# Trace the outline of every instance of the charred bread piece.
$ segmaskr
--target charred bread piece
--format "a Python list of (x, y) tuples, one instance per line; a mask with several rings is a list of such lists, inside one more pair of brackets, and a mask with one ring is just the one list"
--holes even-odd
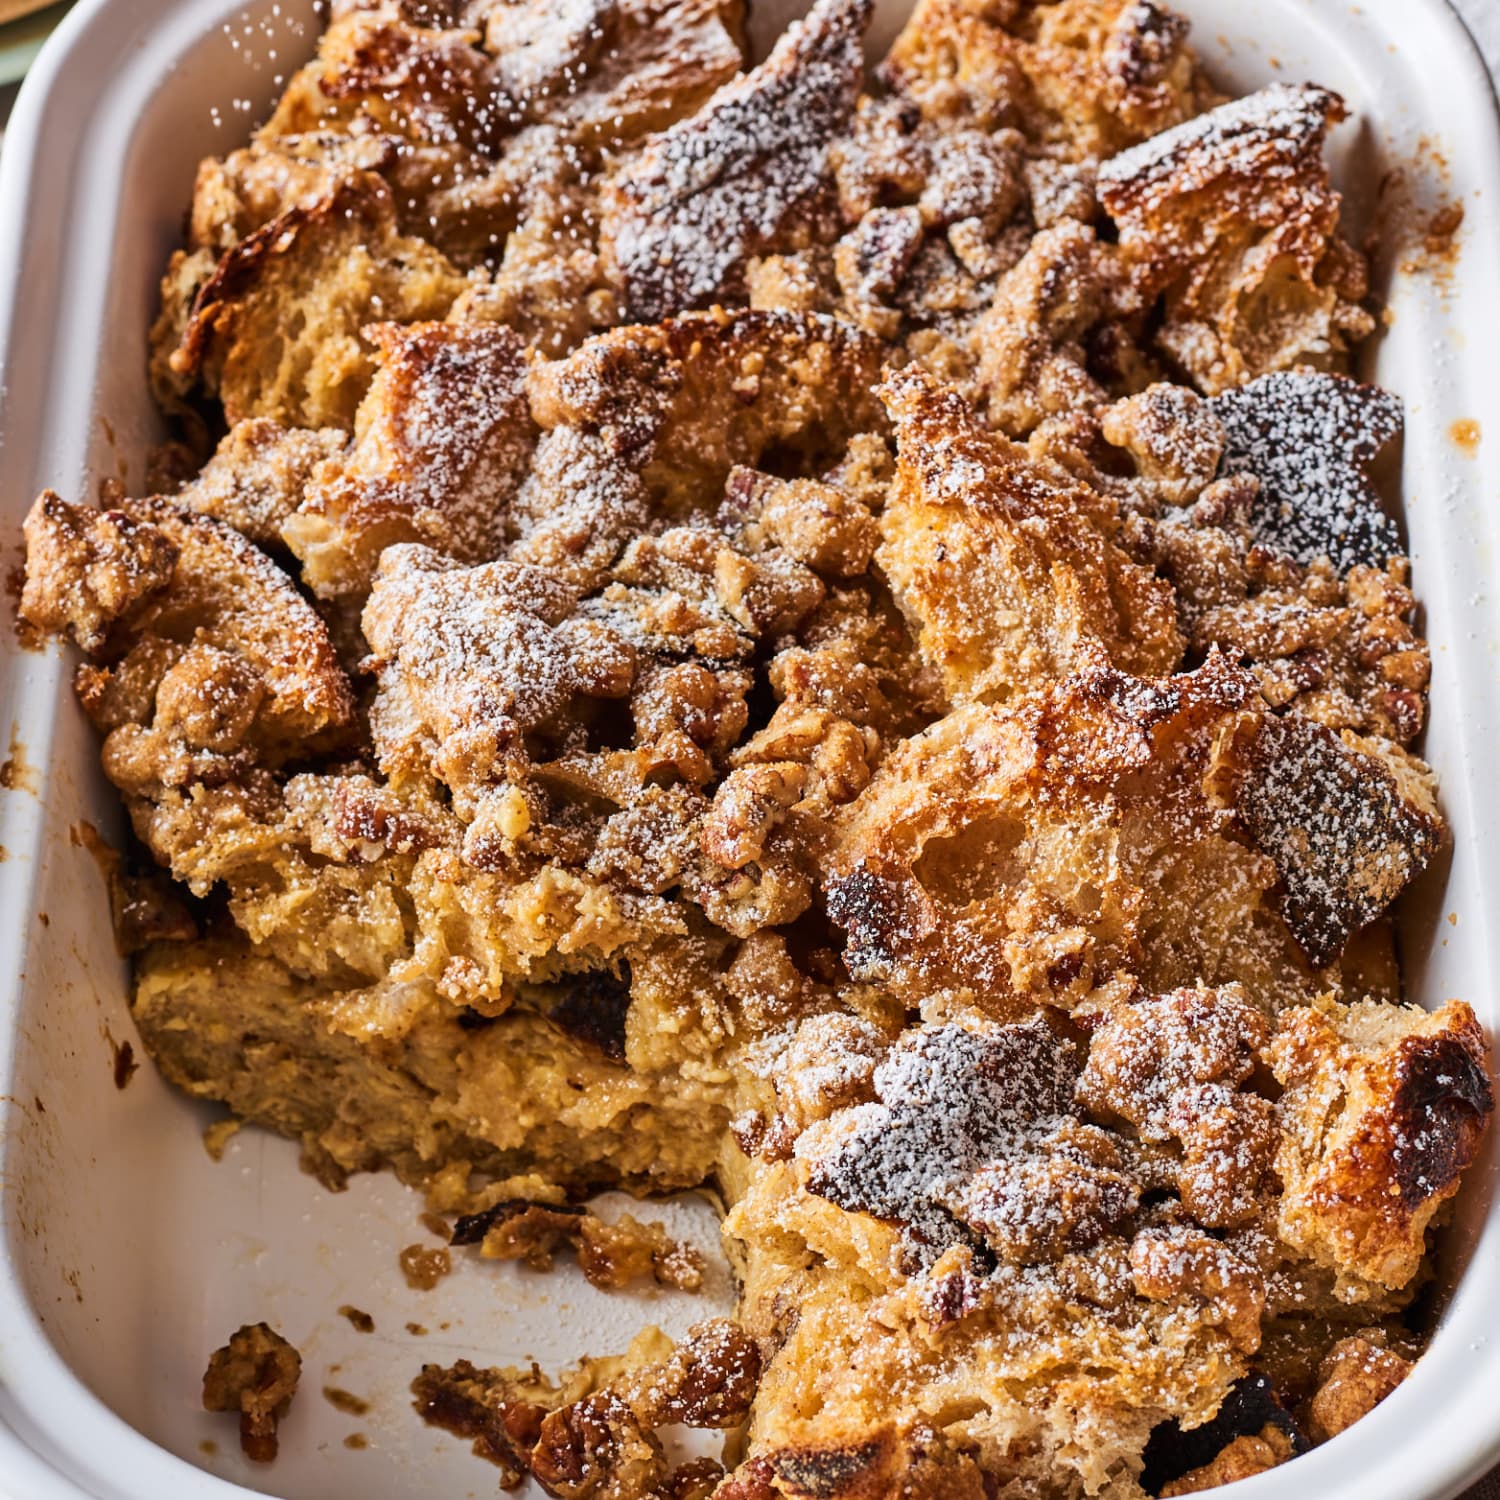
[(1426, 1231), (1442, 1205), (1457, 1192), (1461, 1175), (1472, 1159), (1495, 1107), (1484, 1035), (1469, 1005), (1452, 1000), (1435, 1013), (1371, 1002), (1296, 1008), (1283, 1015), (1268, 1055), (1284, 1091), (1276, 1109), (1282, 1140), (1275, 1167), (1284, 1184), (1277, 1229), (1283, 1240), (1353, 1285), (1365, 1280), (1390, 1289), (1403, 1286), (1415, 1275), (1426, 1250)]
[(1234, 811), (1258, 847), (1275, 863), (1283, 888), (1281, 907), (1290, 930), (1314, 967), (1322, 968), (1339, 957), (1351, 935), (1378, 917), (1436, 853), (1447, 831), (1437, 810), (1432, 772), (1398, 747), (1333, 731), (1296, 712), (1252, 718), (1230, 727), (1230, 757), (1238, 769), (1233, 797)]
[(1357, 566), (1382, 567), (1403, 552), (1396, 524), (1384, 511), (1366, 470), (1402, 432), (1401, 400), (1386, 391), (1339, 376), (1300, 370), (1266, 375), (1215, 397), (1211, 404), (1226, 433), (1225, 471), (1255, 475), (1261, 486), (1251, 511), (1253, 539), (1307, 564), (1327, 557), (1341, 574)]

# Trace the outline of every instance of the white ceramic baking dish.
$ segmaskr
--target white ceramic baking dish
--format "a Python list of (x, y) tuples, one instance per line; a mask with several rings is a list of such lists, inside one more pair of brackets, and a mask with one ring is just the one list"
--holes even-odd
[[(76, 832), (87, 821), (109, 834), (120, 815), (96, 768), (95, 739), (72, 702), (65, 654), (25, 652), (7, 628), (0, 640), (0, 759), (11, 763), (0, 798), (0, 1492), (15, 1500), (223, 1500), (250, 1487), (298, 1500), (493, 1494), (495, 1472), (410, 1414), (406, 1385), (423, 1359), (560, 1363), (622, 1346), (640, 1322), (679, 1329), (730, 1292), (723, 1272), (709, 1298), (599, 1296), (565, 1269), (545, 1281), (515, 1267), (465, 1263), (434, 1292), (410, 1292), (396, 1268), (397, 1247), (425, 1240), (416, 1196), (379, 1176), (332, 1196), (298, 1171), (293, 1146), (252, 1131), (237, 1136), (216, 1165), (198, 1140), (212, 1113), (185, 1102), (144, 1066), (123, 1090), (115, 1087), (116, 1046), (132, 1039), (123, 966), (112, 951), (103, 882)], [(1465, 207), (1456, 263), (1430, 263), (1409, 244), (1386, 256), (1381, 276), (1393, 315), (1368, 372), (1407, 398), (1403, 501), (1434, 657), (1433, 720), (1426, 744), (1458, 835), (1453, 856), (1407, 900), (1402, 926), (1410, 994), (1428, 1004), (1461, 995), (1493, 1030), (1500, 1022), (1491, 911), (1500, 888), (1500, 628), (1493, 596), (1500, 392), (1487, 367), (1500, 336), (1500, 137), (1488, 75), (1442, 0), (1177, 0), (1195, 18), (1195, 43), (1226, 86), (1309, 77), (1343, 91), (1357, 115), (1335, 138), (1338, 176), (1357, 220), (1368, 220), (1395, 170), (1415, 204), (1408, 226), (1449, 200)], [(314, 0), (82, 0), (36, 67), (9, 129), (0, 181), (0, 545), (7, 574), (19, 563), (19, 520), (44, 484), (77, 498), (107, 474), (136, 479), (158, 424), (141, 378), (156, 278), (178, 233), (197, 158), (237, 143), (314, 40)], [(1464, 1192), (1442, 1273), (1455, 1290), (1430, 1350), (1410, 1380), (1358, 1428), (1294, 1465), (1249, 1482), (1244, 1496), (1439, 1500), (1500, 1456), (1500, 1212), (1495, 1209), (1496, 1132)], [(276, 1323), (304, 1352), (305, 1380), (272, 1468), (242, 1461), (230, 1422), (199, 1410), (198, 1384), (207, 1354), (243, 1320)], [(676, 1226), (712, 1236), (712, 1213), (691, 1200), (661, 1210)], [(754, 8), (761, 41), (798, 5), (763, 0)], [(871, 48), (889, 41), (910, 0), (883, 4)], [(329, 1384), (372, 1403), (358, 1419), (319, 1398)], [(361, 1335), (336, 1310), (347, 1303), (373, 1314), (376, 1332)]]

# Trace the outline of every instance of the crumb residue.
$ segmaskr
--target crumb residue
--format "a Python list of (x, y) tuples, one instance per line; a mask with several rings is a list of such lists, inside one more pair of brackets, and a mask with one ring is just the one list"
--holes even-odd
[(322, 1392), (323, 1398), (340, 1411), (354, 1415), (365, 1415), (369, 1410), (371, 1405), (368, 1401), (341, 1388), (332, 1386), (324, 1386)]
[(420, 1217), (420, 1222), (427, 1231), (447, 1244), (450, 1239), (450, 1230), (447, 1221), (437, 1214), (432, 1212), (424, 1212)]
[(222, 1160), (228, 1141), (241, 1129), (241, 1121), (235, 1117), (211, 1123), (203, 1132), (203, 1140), (205, 1149), (213, 1161)]
[(1442, 206), (1429, 220), (1424, 237), (1424, 244), (1430, 254), (1439, 255), (1451, 253), (1454, 248), (1454, 239), (1463, 221), (1465, 212), (1462, 202), (1455, 200)]
[(1480, 424), (1474, 419), (1466, 418), (1454, 421), (1449, 428), (1449, 436), (1453, 443), (1469, 458), (1476, 456), (1482, 436)]
[(399, 1263), (408, 1286), (415, 1290), (432, 1290), (452, 1269), (451, 1259), (446, 1249), (430, 1249), (418, 1243), (403, 1247), (399, 1256)]
[(407, 1333), (413, 1336), (422, 1337), (428, 1335), (428, 1330), (425, 1326), (415, 1322), (408, 1322), (404, 1325)]
[(349, 1304), (343, 1304), (338, 1309), (339, 1314), (348, 1320), (351, 1325), (360, 1333), (372, 1333), (376, 1327), (372, 1316), (360, 1309)]
[(369, 1445), (368, 1437), (361, 1433), (353, 1433), (346, 1436), (343, 1441), (343, 1446), (349, 1449), (358, 1451), (367, 1449)]

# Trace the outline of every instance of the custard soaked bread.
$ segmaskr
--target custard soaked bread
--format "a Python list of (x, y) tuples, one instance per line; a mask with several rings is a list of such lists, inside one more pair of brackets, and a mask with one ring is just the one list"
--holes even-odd
[[(48, 493), (29, 516), (25, 617), (83, 648), (77, 688), (131, 817), (135, 1020), (156, 1063), (179, 1087), (292, 1137), (324, 1182), (389, 1167), (457, 1221), (453, 1242), (541, 1265), (572, 1245), (604, 1284), (697, 1277), (659, 1228), (601, 1224), (578, 1207), (597, 1188), (717, 1191), (740, 1302), (675, 1345), (652, 1331), (564, 1376), (428, 1365), (413, 1386), (419, 1412), (553, 1496), (727, 1500), (1184, 1494), (1276, 1465), (1348, 1426), (1396, 1387), (1421, 1349), (1412, 1315), (1433, 1238), (1494, 1109), (1484, 1039), (1467, 1005), (1405, 1006), (1389, 907), (1448, 839), (1432, 774), (1416, 755), (1430, 672), (1399, 540), (1371, 473), (1401, 429), (1400, 404), (1343, 371), (1374, 319), (1322, 152), (1346, 105), (1310, 84), (1226, 102), (1201, 74), (1180, 18), (1153, 0), (923, 0), (871, 80), (863, 72), (868, 0), (822, 0), (753, 68), (736, 0), (552, 5), (466, 0), (340, 0), (316, 54), (248, 145), (203, 167), (152, 340), (155, 390), (183, 424), (158, 494), (81, 507)], [(727, 1430), (723, 1460), (674, 1464), (659, 1428)]]

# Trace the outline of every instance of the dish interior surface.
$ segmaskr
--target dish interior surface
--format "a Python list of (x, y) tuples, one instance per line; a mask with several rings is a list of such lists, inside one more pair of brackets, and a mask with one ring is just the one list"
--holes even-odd
[[(228, 1494), (210, 1475), (292, 1499), (491, 1493), (494, 1472), (411, 1414), (407, 1383), (422, 1361), (561, 1364), (621, 1348), (646, 1321), (675, 1334), (730, 1300), (728, 1272), (717, 1268), (706, 1294), (601, 1295), (567, 1265), (545, 1280), (517, 1266), (468, 1263), (429, 1293), (408, 1290), (395, 1262), (400, 1245), (434, 1242), (418, 1221), (420, 1198), (387, 1176), (362, 1176), (334, 1195), (299, 1170), (295, 1145), (254, 1130), (235, 1135), (217, 1164), (202, 1149), (201, 1130), (217, 1116), (171, 1090), (141, 1055), (125, 1005), (125, 969), (111, 947), (104, 884), (81, 827), (118, 834), (117, 801), (97, 770), (96, 739), (72, 699), (63, 653), (24, 651), (9, 631), (0, 647), (0, 699), (12, 773), (0, 797), (0, 954), (0, 1076), (6, 1260), (0, 1318), (0, 1418), (91, 1495)], [(1422, 751), (1439, 774), (1456, 847), (1405, 896), (1401, 932), (1408, 999), (1467, 999), (1492, 1033), (1499, 1022), (1482, 895), (1500, 831), (1486, 751), (1498, 731), (1500, 630), (1482, 582), (1493, 566), (1493, 463), (1460, 422), (1500, 436), (1500, 407), (1475, 383), (1476, 318), (1492, 307), (1477, 281), (1500, 192), (1492, 136), (1466, 140), (1421, 85), (1425, 44), (1398, 47), (1430, 9), (1393, 0), (1354, 10), (1293, 0), (1182, 0), (1201, 57), (1224, 88), (1311, 79), (1344, 93), (1354, 117), (1333, 135), (1333, 168), (1356, 239), (1407, 192), (1416, 204), (1388, 236), (1375, 283), (1394, 314), (1361, 373), (1402, 394), (1408, 414), (1401, 487), (1415, 580), (1433, 653), (1433, 716)], [(160, 424), (141, 376), (159, 269), (175, 242), (197, 159), (240, 141), (315, 39), (311, 2), (148, 4), (81, 7), (69, 28), (76, 49), (30, 122), (44, 137), (60, 238), (27, 246), (26, 304), (13, 310), (5, 353), (0, 538), (7, 573), (19, 562), (19, 519), (44, 484), (81, 498), (87, 476), (137, 479)], [(1399, 1468), (1371, 1479), (1420, 1421), (1463, 1420), (1455, 1390), (1480, 1388), (1494, 1333), (1495, 1226), (1485, 1229), (1497, 1162), (1493, 1132), (1461, 1198), (1443, 1275), (1456, 1289), (1440, 1332), (1414, 1377), (1358, 1433), (1262, 1479), (1255, 1493), (1444, 1494), (1484, 1457), (1478, 1432), (1447, 1445), (1427, 1426), (1427, 1474), (1398, 1490)], [(304, 1393), (282, 1428), (282, 1456), (269, 1470), (250, 1465), (197, 1398), (205, 1357), (236, 1325), (264, 1319), (283, 1329), (304, 1355)], [(1399, 232), (1454, 199), (1467, 209), (1455, 265), (1421, 264)], [(718, 1215), (691, 1197), (655, 1210), (672, 1231), (712, 1245)], [(754, 8), (759, 46), (802, 6), (762, 3)], [(871, 46), (881, 52), (909, 7), (896, 0), (880, 5)], [(368, 1417), (350, 1417), (316, 1394), (328, 1384), (370, 1401)], [(362, 1335), (336, 1310), (349, 1303), (372, 1315), (376, 1331)], [(181, 1468), (152, 1443), (208, 1473)]]

